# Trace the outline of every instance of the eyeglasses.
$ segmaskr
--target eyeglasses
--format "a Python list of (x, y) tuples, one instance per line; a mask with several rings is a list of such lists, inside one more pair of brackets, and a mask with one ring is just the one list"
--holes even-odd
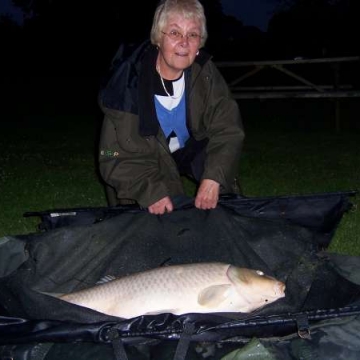
[(168, 36), (171, 40), (177, 41), (184, 38), (184, 36), (187, 38), (189, 42), (196, 42), (198, 41), (203, 37), (201, 36), (195, 32), (190, 32), (184, 35), (180, 32), (176, 30), (172, 30), (168, 33), (161, 31), (163, 34)]

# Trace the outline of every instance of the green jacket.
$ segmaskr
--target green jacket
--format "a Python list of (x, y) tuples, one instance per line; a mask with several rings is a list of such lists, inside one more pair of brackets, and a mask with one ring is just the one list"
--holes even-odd
[[(157, 49), (149, 43), (145, 43), (132, 53), (130, 57), (121, 60), (106, 85), (100, 92), (99, 102), (104, 115), (100, 141), (99, 168), (101, 175), (106, 183), (115, 189), (118, 199), (134, 199), (141, 207), (147, 207), (166, 196), (172, 196), (184, 193), (180, 175), (170, 152), (164, 135), (157, 120), (152, 85), (154, 77)], [(191, 136), (198, 140), (208, 138), (203, 178), (212, 179), (220, 183), (222, 193), (233, 192), (234, 179), (237, 175), (240, 154), (244, 137), (239, 109), (236, 102), (232, 98), (226, 82), (210, 58), (203, 50), (200, 53), (191, 67), (185, 70), (186, 90), (187, 125)]]

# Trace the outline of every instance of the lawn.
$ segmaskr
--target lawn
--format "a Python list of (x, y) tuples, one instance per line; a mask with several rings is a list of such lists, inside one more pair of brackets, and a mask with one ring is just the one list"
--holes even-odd
[[(25, 234), (36, 231), (37, 218), (24, 218), (23, 213), (27, 211), (37, 211), (60, 208), (106, 206), (102, 184), (97, 173), (96, 152), (101, 115), (96, 106), (96, 96), (91, 95), (81, 100), (79, 107), (76, 101), (68, 105), (65, 97), (55, 100), (43, 88), (42, 93), (46, 99), (32, 96), (30, 101), (23, 96), (13, 102), (1, 116), (0, 131), (0, 181), (1, 199), (0, 236)], [(240, 164), (240, 177), (244, 196), (256, 196), (299, 195), (338, 191), (356, 190), (360, 188), (360, 162), (359, 129), (355, 121), (360, 118), (358, 104), (344, 104), (342, 110), (342, 128), (340, 132), (335, 131), (331, 104), (327, 103), (259, 102), (240, 103), (247, 135)], [(360, 256), (360, 216), (359, 195), (351, 199), (355, 208), (345, 215), (330, 246), (331, 251)], [(27, 84), (26, 89), (31, 91), (31, 84)]]

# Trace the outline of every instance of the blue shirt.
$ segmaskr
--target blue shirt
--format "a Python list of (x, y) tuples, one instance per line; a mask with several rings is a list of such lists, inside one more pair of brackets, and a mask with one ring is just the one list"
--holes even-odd
[(173, 132), (175, 133), (181, 148), (185, 146), (185, 143), (189, 137), (189, 133), (186, 124), (186, 114), (185, 93), (183, 93), (180, 101), (178, 105), (170, 110), (164, 107), (156, 97), (154, 97), (155, 101), (155, 106), (158, 120), (166, 138)]

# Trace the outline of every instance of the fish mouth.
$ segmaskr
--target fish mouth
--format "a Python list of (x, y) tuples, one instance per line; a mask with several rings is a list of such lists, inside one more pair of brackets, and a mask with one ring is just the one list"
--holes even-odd
[(286, 286), (285, 284), (281, 282), (277, 282), (275, 286), (275, 294), (280, 296), (283, 297), (285, 296), (285, 292)]

